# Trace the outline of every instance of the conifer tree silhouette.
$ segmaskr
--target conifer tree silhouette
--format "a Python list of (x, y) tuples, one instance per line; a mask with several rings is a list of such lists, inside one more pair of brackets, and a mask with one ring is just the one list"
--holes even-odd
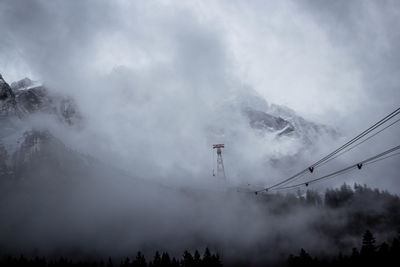
[(193, 265), (195, 267), (200, 267), (202, 263), (201, 257), (199, 252), (197, 251), (199, 250), (195, 250), (194, 254)]
[(147, 265), (144, 255), (139, 251), (136, 256), (135, 260), (133, 262), (133, 266), (136, 267), (147, 267)]
[(366, 230), (363, 236), (361, 252), (361, 254), (366, 255), (372, 255), (374, 254), (376, 250), (375, 243), (375, 238), (372, 233), (368, 230)]
[(171, 261), (171, 267), (180, 267), (180, 264), (178, 260), (174, 257), (173, 257)]
[(193, 257), (189, 251), (185, 250), (183, 256), (183, 261), (182, 259), (181, 265), (184, 267), (192, 267), (193, 265)]
[(203, 262), (204, 266), (210, 266), (212, 263), (212, 259), (210, 251), (208, 247), (206, 247), (203, 257)]
[(213, 261), (212, 266), (215, 267), (222, 267), (222, 263), (220, 259), (220, 257), (218, 253), (214, 254), (212, 256), (212, 263)]
[(155, 267), (159, 267), (163, 266), (161, 264), (161, 257), (159, 252), (157, 250), (154, 256), (153, 262), (153, 266)]
[(121, 263), (121, 267), (130, 267), (131, 264), (130, 259), (128, 256), (124, 261), (125, 262)]
[(170, 267), (171, 265), (171, 260), (169, 254), (166, 252), (164, 252), (161, 257), (161, 266), (166, 267)]

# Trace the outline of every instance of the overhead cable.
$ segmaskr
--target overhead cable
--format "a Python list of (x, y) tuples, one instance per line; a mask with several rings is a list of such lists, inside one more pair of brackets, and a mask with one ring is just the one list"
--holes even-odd
[(389, 158), (400, 153), (396, 153), (386, 157), (382, 158), (382, 157), (395, 151), (400, 149), (400, 145), (397, 146), (392, 148), (374, 156), (357, 163), (349, 166), (345, 168), (331, 173), (318, 178), (313, 179), (302, 183), (299, 183), (294, 185), (278, 187), (273, 189), (273, 190), (277, 190), (295, 188), (303, 185), (307, 186), (312, 183), (325, 179), (343, 174), (348, 171), (352, 169), (356, 169), (356, 168), (360, 169), (365, 165), (371, 164), (381, 160)]
[(287, 183), (288, 182), (299, 176), (308, 172), (313, 172), (315, 168), (327, 161), (334, 156), (340, 152), (353, 144), (385, 123), (399, 114), (400, 114), (400, 108), (398, 108), (380, 120), (364, 131), (346, 143), (329, 154), (313, 164), (307, 168), (284, 180), (269, 187), (260, 190), (254, 192), (257, 193), (264, 191), (267, 191), (274, 188)]

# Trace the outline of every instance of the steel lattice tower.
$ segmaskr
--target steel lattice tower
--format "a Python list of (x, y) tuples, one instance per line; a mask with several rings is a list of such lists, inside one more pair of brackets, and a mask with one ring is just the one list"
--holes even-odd
[[(224, 148), (224, 144), (214, 144), (213, 147), (213, 149), (217, 149), (217, 177), (221, 178), (225, 180), (227, 180), (226, 179), (223, 162), (222, 153), (222, 148)], [(216, 175), (214, 174), (213, 174), (214, 176)]]

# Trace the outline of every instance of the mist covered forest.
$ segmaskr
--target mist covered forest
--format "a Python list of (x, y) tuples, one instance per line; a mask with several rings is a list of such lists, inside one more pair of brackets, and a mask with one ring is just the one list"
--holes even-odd
[[(232, 241), (232, 247), (236, 246), (235, 255), (230, 254), (227, 247), (215, 245), (209, 248), (198, 239), (181, 252), (164, 250), (165, 245), (161, 246), (158, 252), (154, 245), (140, 249), (124, 250), (125, 255), (115, 253), (108, 258), (105, 253), (90, 252), (91, 242), (85, 243), (85, 247), (67, 248), (64, 244), (59, 247), (52, 245), (53, 250), (49, 250), (37, 239), (35, 243), (43, 247), (16, 249), (3, 242), (6, 235), (2, 233), (0, 251), (1, 255), (0, 266), (146, 266), (267, 266), (327, 266), (352, 266), (372, 261), (388, 263), (399, 262), (400, 236), (400, 198), (396, 195), (360, 184), (349, 185), (343, 184), (340, 188), (327, 189), (323, 194), (313, 190), (259, 194), (236, 192), (224, 192), (225, 198), (231, 200), (236, 197), (250, 205), (258, 206), (258, 216), (268, 218), (263, 227), (275, 224), (274, 220), (287, 225), (281, 229), (275, 226), (277, 233), (269, 235), (272, 240), (237, 245), (244, 240)], [(24, 227), (33, 227), (29, 221), (21, 221), (19, 225), (14, 225), (14, 229), (24, 233)], [(14, 189), (18, 188), (20, 194), (30, 195), (19, 183), (12, 182)], [(114, 237), (113, 241), (117, 247), (119, 242), (126, 243), (127, 235), (120, 239)], [(185, 197), (194, 193), (184, 190), (180, 194)], [(199, 217), (208, 213), (198, 210)], [(0, 202), (5, 204), (4, 193)], [(49, 239), (45, 230), (43, 238)], [(291, 241), (299, 247), (290, 246)], [(4, 214), (4, 204), (0, 210)], [(6, 181), (2, 180), (2, 189)], [(266, 229), (265, 231), (274, 231), (274, 229)], [(231, 227), (228, 221), (226, 227)], [(60, 231), (64, 231), (61, 224)], [(203, 233), (208, 231), (202, 228)], [(216, 227), (211, 224), (210, 228)]]

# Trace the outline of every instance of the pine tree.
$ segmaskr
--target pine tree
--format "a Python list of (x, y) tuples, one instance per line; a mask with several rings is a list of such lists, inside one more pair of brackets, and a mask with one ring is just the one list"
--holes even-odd
[(185, 267), (192, 267), (193, 265), (193, 257), (189, 251), (185, 250), (183, 256), (182, 266)]
[(171, 260), (169, 254), (166, 252), (164, 252), (161, 257), (161, 266), (166, 267), (170, 267), (171, 265)]
[(137, 255), (134, 261), (133, 262), (133, 266), (138, 267), (147, 267), (147, 265), (144, 255), (139, 251), (137, 254)]
[(153, 266), (156, 267), (161, 267), (161, 257), (159, 252), (157, 251), (156, 251), (153, 261)]
[(206, 266), (210, 266), (212, 263), (212, 259), (210, 251), (208, 247), (206, 247), (203, 257), (203, 265)]
[(212, 266), (217, 267), (222, 267), (222, 263), (220, 259), (220, 257), (218, 253), (214, 254), (212, 256), (212, 262), (213, 262)]
[(123, 261), (125, 262), (121, 263), (121, 267), (129, 267), (130, 265), (130, 258), (128, 257)]
[(194, 263), (193, 266), (197, 267), (201, 266), (202, 262), (200, 254), (198, 251), (199, 250), (195, 250), (193, 262)]
[(300, 252), (299, 258), (302, 263), (306, 266), (310, 263), (312, 262), (312, 257), (302, 248)]
[(376, 250), (375, 243), (375, 239), (372, 233), (368, 230), (366, 230), (363, 236), (361, 252), (361, 254), (365, 256), (368, 255), (372, 255), (374, 254)]
[(174, 257), (173, 257), (171, 261), (171, 267), (180, 267), (179, 261)]

